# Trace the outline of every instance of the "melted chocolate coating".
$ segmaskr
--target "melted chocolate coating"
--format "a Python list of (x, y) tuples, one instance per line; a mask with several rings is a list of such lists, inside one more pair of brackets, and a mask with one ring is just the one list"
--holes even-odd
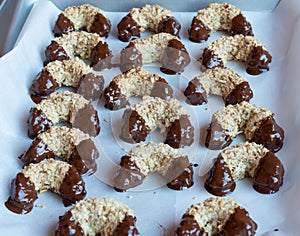
[(100, 124), (97, 111), (96, 111), (92, 105), (93, 104), (88, 104), (79, 110), (78, 111), (74, 119), (73, 126), (74, 127), (78, 128), (91, 136), (97, 136), (100, 132)]
[(205, 41), (209, 38), (211, 31), (208, 26), (207, 26), (200, 20), (196, 18), (198, 17), (194, 17), (191, 24), (190, 28), (188, 30), (189, 40), (193, 42), (200, 43)]
[(104, 91), (103, 95), (105, 102), (105, 108), (107, 108), (111, 110), (117, 110), (126, 107), (129, 103), (126, 96), (123, 94), (122, 94), (120, 89), (118, 85), (115, 81), (111, 81), (109, 85)]
[(34, 183), (31, 182), (29, 178), (25, 177), (24, 173), (19, 172), (11, 184), (11, 194), (7, 201), (5, 202), (5, 206), (11, 211), (18, 214), (26, 214), (30, 212), (32, 210), (34, 201), (38, 198)]
[(50, 45), (46, 48), (45, 53), (45, 57), (44, 66), (48, 64), (50, 62), (57, 60), (61, 61), (70, 59), (68, 55), (62, 46), (59, 45), (56, 41), (52, 41)]
[(181, 115), (179, 119), (175, 120), (170, 127), (167, 133), (165, 143), (174, 148), (181, 148), (185, 146), (189, 146), (193, 143), (194, 139), (194, 129), (187, 115)]
[(239, 15), (235, 16), (232, 20), (232, 35), (241, 34), (245, 36), (254, 36), (253, 31), (252, 33), (252, 28), (251, 24), (247, 21), (245, 17), (240, 13)]
[(257, 224), (251, 219), (248, 213), (245, 209), (241, 209), (240, 207), (237, 207), (234, 212), (227, 221), (221, 233), (219, 233), (223, 236), (254, 236), (257, 228)]
[(130, 44), (121, 51), (120, 60), (120, 70), (123, 72), (125, 72), (131, 69), (141, 67), (143, 64), (142, 59), (142, 55), (140, 51), (135, 47), (134, 43), (128, 43)]
[(268, 51), (264, 50), (262, 46), (256, 46), (258, 47), (254, 47), (248, 59), (248, 66), (246, 70), (248, 74), (252, 75), (256, 75), (260, 74), (265, 71), (269, 71), (269, 65), (272, 61), (272, 57), (269, 53)]
[(231, 92), (224, 100), (226, 105), (232, 104), (233, 105), (239, 103), (240, 103), (243, 101), (251, 101), (249, 100), (253, 97), (253, 93), (248, 82), (244, 81), (236, 86)]
[(215, 150), (217, 150), (222, 149), (230, 145), (233, 140), (232, 139), (229, 135), (226, 135), (225, 131), (221, 126), (220, 124), (216, 123), (211, 123), (209, 128), (207, 130), (207, 134), (206, 138), (205, 145), (208, 149)]
[(187, 103), (191, 104), (192, 105), (200, 105), (205, 104), (208, 102), (207, 99), (207, 94), (203, 86), (199, 81), (198, 79), (192, 79), (194, 80), (190, 81), (187, 87), (184, 92), (184, 94), (187, 98)]
[(25, 165), (29, 165), (31, 163), (38, 163), (45, 159), (51, 158), (55, 158), (56, 156), (51, 148), (47, 147), (49, 146), (43, 142), (40, 138), (36, 138), (32, 143), (32, 144), (28, 150), (22, 155), (19, 157)]
[(229, 193), (234, 191), (236, 184), (233, 178), (230, 170), (227, 164), (221, 155), (219, 155), (215, 161), (213, 167), (209, 170), (208, 175), (208, 177), (205, 183), (205, 189), (210, 193), (217, 196), (224, 196)]
[(142, 116), (141, 116), (135, 111), (130, 109), (126, 109), (124, 113), (122, 119), (122, 126), (120, 138), (126, 142), (133, 143), (138, 143), (145, 140), (147, 136), (148, 132), (148, 130), (145, 124), (145, 121)]
[(112, 66), (111, 62), (112, 54), (107, 43), (105, 42), (100, 41), (92, 50), (91, 53), (91, 65), (95, 71), (100, 71), (104, 69), (110, 69)]
[(172, 98), (173, 91), (172, 87), (168, 84), (166, 80), (162, 78), (159, 78), (154, 84), (152, 89), (151, 92), (150, 96), (153, 97), (158, 97), (164, 99), (168, 99)]
[(220, 67), (224, 67), (224, 63), (221, 58), (220, 58), (211, 50), (206, 48), (203, 50), (202, 59), (202, 65), (206, 68), (211, 68), (219, 66)]
[(53, 34), (54, 32), (55, 37), (58, 37), (62, 35), (62, 34), (66, 34), (70, 32), (75, 31), (75, 28), (73, 22), (62, 13), (60, 14), (59, 15), (55, 25), (53, 29)]
[(135, 224), (136, 220), (136, 217), (130, 215), (129, 216), (127, 212), (123, 220), (118, 224), (113, 233), (112, 236), (130, 236), (139, 235), (139, 233), (138, 229), (137, 229)]
[(124, 42), (128, 42), (131, 40), (133, 40), (140, 37), (140, 28), (141, 28), (135, 20), (129, 15), (127, 15), (121, 20), (117, 26), (118, 30), (118, 39)]
[(84, 232), (82, 228), (79, 223), (76, 223), (71, 211), (67, 211), (64, 215), (59, 217), (59, 222), (56, 228), (55, 232), (55, 236), (84, 236)]
[(280, 150), (282, 148), (283, 144), (284, 136), (284, 132), (282, 128), (278, 125), (273, 117), (269, 117), (261, 121), (260, 127), (256, 129), (252, 136), (251, 142), (256, 142), (256, 143), (264, 145), (265, 147), (271, 151), (276, 152)]
[(175, 36), (178, 36), (180, 31), (181, 27), (180, 23), (173, 17), (169, 17), (165, 19), (163, 19), (160, 23), (159, 21), (158, 28), (158, 32), (163, 32), (171, 34)]
[(253, 180), (253, 186), (255, 190), (263, 194), (269, 194), (276, 193), (282, 185), (283, 183), (284, 172), (284, 168), (282, 164), (279, 159), (275, 156), (273, 152), (268, 152), (260, 161), (258, 166), (255, 172)]
[(207, 233), (202, 229), (199, 227), (199, 225), (195, 219), (195, 217), (191, 215), (184, 214), (183, 216), (180, 224), (176, 230), (175, 233), (176, 236), (208, 236), (208, 233)]
[(47, 117), (42, 111), (34, 107), (35, 108), (31, 108), (30, 113), (30, 115), (28, 121), (29, 128), (28, 131), (28, 135), (31, 139), (35, 138), (38, 134), (43, 132), (49, 129), (53, 126), (53, 122), (49, 119)]
[(89, 30), (90, 30), (90, 32), (99, 34), (102, 38), (103, 37), (107, 38), (111, 29), (111, 24), (109, 19), (104, 16), (100, 13), (97, 13), (94, 18), (93, 22)]
[(63, 202), (64, 206), (68, 206), (76, 202), (77, 201), (82, 200), (85, 196), (86, 195), (85, 184), (83, 180), (78, 172), (75, 167), (71, 166), (69, 170), (67, 174), (66, 174), (60, 187), (59, 192), (62, 198), (63, 198)]
[(80, 85), (77, 91), (77, 93), (83, 95), (87, 100), (91, 100), (94, 101), (100, 98), (101, 94), (103, 90), (104, 84), (104, 80), (103, 76), (94, 74), (92, 73), (88, 73), (82, 77)]
[(190, 57), (186, 49), (182, 43), (178, 40), (176, 39), (172, 39), (170, 40), (169, 40), (167, 48), (165, 49), (162, 58), (162, 62), (161, 60), (162, 65), (160, 69), (162, 73), (169, 74), (183, 73), (185, 67), (190, 63)]
[(130, 159), (131, 157), (126, 155), (121, 158), (121, 162), (120, 164), (121, 168), (119, 169), (114, 181), (115, 182), (114, 189), (119, 192), (124, 192), (129, 189), (137, 186), (141, 184), (145, 178), (146, 177), (137, 166), (135, 162)]

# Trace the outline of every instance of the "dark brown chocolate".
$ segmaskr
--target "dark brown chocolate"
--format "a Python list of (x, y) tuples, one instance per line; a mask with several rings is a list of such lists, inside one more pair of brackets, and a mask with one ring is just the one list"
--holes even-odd
[(176, 230), (175, 233), (176, 236), (208, 236), (208, 233), (205, 232), (204, 229), (201, 229), (194, 216), (186, 214), (183, 215), (183, 216), (180, 224)]
[(50, 45), (46, 48), (45, 53), (45, 57), (44, 66), (48, 64), (50, 62), (57, 60), (61, 61), (70, 59), (68, 55), (62, 46), (59, 45), (56, 41), (52, 41)]
[(253, 75), (257, 75), (262, 73), (265, 71), (269, 71), (269, 65), (272, 61), (272, 57), (269, 52), (262, 48), (264, 47), (261, 46), (258, 46), (254, 47), (248, 59), (248, 66), (246, 70), (248, 74)]
[(167, 48), (164, 50), (161, 63), (162, 63), (162, 65), (160, 69), (162, 73), (169, 74), (183, 73), (185, 67), (190, 63), (190, 57), (186, 49), (182, 43), (178, 40), (176, 39), (173, 39), (169, 40)]
[(35, 108), (31, 108), (29, 117), (28, 122), (29, 127), (28, 131), (28, 135), (31, 139), (35, 138), (38, 134), (43, 132), (49, 129), (53, 126), (53, 122), (49, 119), (47, 117), (42, 111), (34, 107)]
[(122, 49), (120, 57), (120, 70), (123, 72), (125, 72), (131, 69), (140, 67), (143, 65), (142, 56), (141, 52), (135, 47), (134, 43), (131, 42), (130, 44), (123, 49)]
[(252, 136), (251, 142), (256, 142), (256, 143), (264, 145), (265, 147), (271, 151), (275, 152), (279, 151), (282, 147), (283, 146), (284, 134), (284, 130), (278, 125), (273, 117), (269, 117), (261, 121), (260, 127), (256, 129)]
[(133, 143), (138, 143), (145, 140), (147, 136), (148, 132), (148, 130), (146, 126), (145, 121), (142, 116), (141, 116), (135, 111), (130, 109), (126, 109), (124, 113), (122, 119), (122, 125), (120, 138), (126, 142)]
[(62, 34), (66, 34), (70, 32), (75, 31), (75, 28), (73, 22), (62, 13), (60, 14), (59, 15), (55, 25), (53, 29), (53, 34), (54, 32), (55, 37), (58, 37), (62, 35)]
[(251, 219), (247, 211), (246, 210), (239, 207), (237, 207), (234, 212), (227, 221), (220, 235), (225, 236), (254, 236), (256, 232), (257, 228), (257, 224)]
[(166, 80), (160, 77), (157, 81), (155, 81), (152, 89), (150, 95), (152, 97), (158, 97), (164, 99), (168, 99), (172, 98), (173, 90), (171, 86), (170, 86)]
[(221, 155), (219, 155), (215, 161), (212, 167), (209, 171), (208, 173), (208, 177), (205, 183), (205, 189), (210, 193), (217, 196), (224, 196), (229, 193), (233, 192), (236, 186), (236, 184), (233, 178), (230, 170), (227, 163), (225, 161)]
[(223, 129), (219, 123), (211, 123), (208, 129), (207, 130), (207, 134), (206, 138), (205, 145), (208, 149), (215, 150), (219, 150), (224, 148), (230, 145), (233, 140), (232, 139), (228, 134), (227, 136), (224, 129)]
[(167, 18), (166, 18), (159, 22), (158, 27), (158, 32), (163, 32), (171, 34), (175, 36), (178, 36), (180, 31), (181, 27), (180, 23), (173, 17), (172, 16)]
[(115, 184), (114, 185), (114, 189), (119, 192), (124, 192), (129, 189), (137, 186), (141, 184), (145, 178), (146, 177), (137, 166), (135, 162), (130, 159), (131, 157), (126, 155), (121, 158), (121, 162), (120, 164), (121, 168), (119, 169), (117, 174), (114, 180)]
[(240, 13), (232, 19), (232, 35), (241, 34), (245, 36), (254, 36), (250, 22), (248, 22), (244, 16)]
[(118, 85), (115, 81), (111, 81), (109, 85), (104, 91), (103, 95), (105, 102), (105, 108), (107, 108), (111, 110), (117, 110), (125, 107), (129, 104), (128, 100), (124, 94), (122, 94), (120, 89)]
[(130, 215), (129, 216), (127, 212), (123, 220), (118, 224), (113, 233), (112, 236), (132, 236), (139, 235), (139, 232), (135, 225), (136, 221), (136, 217)]
[(140, 28), (141, 28), (135, 20), (129, 15), (128, 15), (123, 18), (122, 19), (117, 26), (118, 30), (118, 39), (124, 42), (128, 42), (131, 40), (133, 40), (140, 37)]
[(207, 48), (206, 47), (203, 51), (202, 58), (202, 66), (204, 66), (206, 68), (211, 68), (219, 66), (220, 67), (224, 67), (224, 63), (221, 58), (217, 55), (211, 50)]
[(207, 99), (207, 93), (204, 88), (202, 84), (200, 83), (198, 79), (197, 80), (196, 78), (189, 82), (189, 83), (187, 87), (184, 92), (184, 96), (185, 95), (187, 99), (187, 103), (191, 104), (192, 105), (200, 105), (205, 104), (208, 102)]
[(99, 43), (92, 49), (91, 54), (91, 59), (90, 57), (91, 63), (91, 65), (95, 71), (100, 71), (104, 69), (110, 69), (112, 66), (111, 60), (112, 56), (112, 54), (107, 43), (105, 42), (99, 41)]
[(104, 80), (103, 76), (94, 74), (95, 73), (88, 73), (82, 77), (80, 85), (77, 91), (77, 93), (82, 95), (88, 100), (94, 101), (100, 98), (101, 95), (103, 90), (104, 84)]
[(209, 38), (211, 31), (207, 25), (206, 25), (200, 20), (195, 16), (192, 21), (190, 28), (188, 30), (189, 40), (193, 42), (200, 43), (205, 41)]
[(181, 148), (185, 146), (189, 146), (193, 143), (194, 139), (194, 129), (187, 115), (181, 115), (179, 119), (175, 120), (169, 128), (167, 134), (166, 138), (165, 143), (174, 148)]
[(226, 105), (232, 104), (233, 105), (239, 103), (243, 102), (241, 101), (246, 101), (248, 102), (253, 97), (253, 93), (248, 82), (246, 81), (244, 81), (236, 86), (224, 100)]
[(269, 194), (276, 193), (282, 185), (283, 184), (284, 172), (284, 168), (282, 164), (279, 159), (275, 156), (273, 152), (268, 152), (260, 161), (258, 166), (255, 172), (253, 180), (253, 186), (255, 190), (263, 194)]
[(11, 211), (18, 214), (25, 214), (29, 213), (32, 209), (34, 205), (34, 201), (38, 198), (34, 183), (30, 181), (30, 179), (26, 177), (25, 176), (21, 171), (12, 182), (11, 185), (11, 192), (10, 196), (6, 202), (5, 201), (5, 206)]
[(92, 24), (89, 30), (90, 32), (99, 34), (102, 37), (108, 37), (109, 33), (111, 29), (111, 25), (110, 20), (100, 13), (97, 13), (94, 17), (93, 23)]
[(76, 222), (71, 212), (72, 211), (67, 211), (64, 215), (59, 217), (59, 221), (57, 226), (55, 230), (55, 236), (84, 236), (84, 232), (82, 228), (78, 222)]
[(97, 112), (92, 105), (92, 104), (88, 103), (90, 104), (85, 105), (83, 108), (79, 109), (75, 117), (72, 126), (78, 128), (91, 136), (97, 136), (100, 132), (100, 123)]

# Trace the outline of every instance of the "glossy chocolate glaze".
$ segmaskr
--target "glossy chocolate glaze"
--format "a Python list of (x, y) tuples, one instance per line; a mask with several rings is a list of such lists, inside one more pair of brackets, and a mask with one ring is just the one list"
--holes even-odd
[(143, 174), (134, 161), (132, 161), (130, 156), (125, 155), (121, 158), (121, 162), (120, 164), (121, 168), (118, 171), (116, 176), (114, 180), (115, 184), (114, 185), (114, 189), (119, 192), (124, 192), (129, 189), (137, 186), (141, 184), (143, 184), (142, 183), (146, 176)]
[(248, 102), (253, 97), (253, 93), (248, 82), (246, 81), (244, 81), (236, 86), (224, 100), (226, 105), (232, 104), (233, 105), (239, 103), (243, 102), (241, 101), (246, 101)]
[(230, 145), (232, 141), (233, 141), (229, 135), (226, 135), (225, 131), (221, 126), (219, 123), (211, 123), (208, 129), (207, 130), (207, 134), (206, 138), (205, 145), (208, 149), (215, 150), (219, 150), (224, 148)]
[(55, 236), (84, 236), (84, 232), (82, 228), (79, 223), (76, 222), (71, 212), (72, 211), (67, 211), (64, 215), (59, 217), (59, 221), (57, 226), (55, 230)]
[(172, 87), (168, 84), (166, 80), (160, 77), (157, 81), (155, 81), (152, 89), (150, 95), (152, 97), (159, 97), (163, 99), (168, 99), (172, 98), (173, 91)]
[(124, 42), (128, 42), (131, 40), (133, 40), (140, 37), (140, 27), (136, 21), (135, 21), (130, 14), (122, 18), (122, 19), (117, 26), (118, 30), (118, 39)]
[(162, 58), (162, 62), (161, 60), (162, 65), (160, 69), (162, 73), (169, 74), (183, 73), (185, 67), (190, 63), (190, 57), (186, 49), (182, 43), (178, 40), (176, 39), (172, 39), (170, 40), (169, 40), (167, 48), (165, 49)]
[(245, 36), (254, 36), (251, 25), (241, 13), (239, 15), (235, 16), (232, 20), (232, 35), (241, 34)]
[(252, 136), (251, 142), (256, 142), (256, 143), (264, 145), (265, 147), (271, 151), (275, 152), (279, 151), (282, 147), (283, 146), (284, 134), (284, 130), (278, 125), (273, 117), (268, 117), (261, 121), (261, 123), (260, 127), (255, 130)]
[(139, 235), (139, 232), (135, 225), (136, 221), (136, 217), (130, 215), (129, 216), (127, 212), (123, 220), (117, 226), (112, 234), (112, 236), (130, 236)]
[(189, 146), (193, 143), (194, 139), (194, 129), (187, 115), (181, 115), (179, 119), (175, 120), (169, 128), (166, 138), (165, 143), (174, 148), (182, 148), (185, 146)]
[(63, 202), (64, 206), (68, 206), (76, 202), (77, 201), (82, 200), (85, 196), (86, 195), (85, 184), (83, 180), (78, 172), (74, 166), (70, 167), (67, 173), (64, 178), (59, 190), (59, 192), (62, 198), (63, 198)]
[(76, 115), (72, 124), (72, 126), (78, 128), (91, 136), (97, 136), (100, 132), (100, 123), (97, 112), (92, 105), (92, 104), (88, 103), (90, 104), (86, 104), (83, 108), (79, 109)]
[(234, 191), (236, 184), (233, 178), (230, 170), (227, 163), (225, 161), (221, 155), (219, 155), (215, 161), (212, 167), (209, 171), (208, 173), (208, 177), (205, 183), (205, 189), (210, 193), (217, 196), (224, 196), (229, 193)]
[(111, 62), (112, 54), (107, 43), (105, 42), (100, 41), (92, 50), (91, 53), (91, 65), (95, 71), (100, 71), (104, 69), (110, 69), (112, 66)]
[(29, 165), (31, 163), (38, 163), (45, 159), (51, 158), (55, 158), (56, 156), (51, 148), (46, 144), (40, 138), (36, 138), (32, 143), (32, 144), (28, 150), (22, 155), (19, 157), (21, 160), (25, 165)]
[(87, 139), (82, 141), (77, 145), (75, 146), (69, 158), (69, 163), (73, 165), (78, 171), (81, 174), (86, 174), (90, 175), (96, 172), (97, 168), (96, 160), (99, 156), (99, 153), (95, 145), (91, 139)]
[(77, 93), (82, 95), (88, 100), (94, 101), (100, 98), (101, 95), (103, 90), (104, 84), (104, 80), (103, 76), (94, 74), (95, 73), (88, 73), (82, 77), (80, 85), (77, 91)]
[(109, 19), (104, 16), (100, 13), (97, 13), (94, 18), (93, 22), (89, 30), (90, 30), (90, 32), (99, 34), (102, 37), (108, 37), (109, 33), (111, 29), (111, 24)]
[(196, 18), (198, 17), (194, 17), (191, 24), (190, 28), (188, 30), (189, 40), (193, 42), (200, 43), (205, 41), (209, 38), (211, 31), (208, 26), (207, 26), (200, 20)]
[(234, 212), (227, 221), (220, 235), (225, 236), (254, 236), (256, 232), (257, 226), (257, 225), (250, 217), (247, 211), (246, 210), (239, 207), (237, 207)]
[(31, 98), (35, 103), (39, 103), (42, 99), (43, 98), (53, 92), (61, 86), (56, 82), (51, 74), (45, 69), (43, 69), (37, 76), (33, 81), (32, 86), (31, 84), (30, 92)]
[(6, 202), (5, 201), (5, 206), (11, 211), (18, 214), (25, 214), (29, 213), (32, 209), (34, 205), (34, 201), (38, 198), (34, 183), (31, 182), (29, 178), (25, 177), (25, 176), (21, 171), (12, 182), (11, 185), (11, 192), (10, 196)]
[(131, 69), (141, 67), (143, 64), (142, 59), (142, 55), (140, 51), (135, 47), (134, 43), (131, 42), (130, 44), (123, 49), (122, 49), (120, 57), (120, 70), (123, 72), (125, 72)]
[(160, 23), (159, 21), (158, 28), (158, 32), (163, 32), (171, 34), (175, 36), (178, 36), (180, 31), (181, 27), (180, 23), (173, 17), (169, 17), (165, 19), (163, 19)]
[(66, 34), (70, 32), (75, 31), (75, 28), (73, 22), (62, 13), (60, 14), (59, 15), (55, 25), (53, 29), (53, 34), (54, 32), (55, 37), (58, 37), (62, 35), (62, 34)]
[(195, 217), (191, 215), (185, 214), (183, 216), (180, 224), (176, 230), (175, 233), (176, 236), (208, 236), (208, 233), (207, 233), (202, 229), (199, 227), (199, 225), (195, 219)]
[(224, 67), (224, 63), (221, 58), (216, 55), (213, 51), (207, 48), (206, 47), (203, 51), (202, 58), (202, 66), (204, 66), (206, 68), (211, 68), (219, 66), (220, 67)]
[(269, 52), (262, 48), (264, 47), (260, 46), (257, 46), (255, 47), (254, 47), (248, 59), (248, 66), (246, 70), (248, 74), (252, 75), (256, 75), (260, 74), (265, 71), (269, 71), (269, 65), (272, 61), (272, 57), (269, 53)]
[(28, 131), (28, 135), (31, 139), (35, 138), (38, 134), (43, 132), (49, 129), (53, 126), (53, 122), (49, 119), (47, 117), (42, 111), (34, 107), (35, 108), (31, 108), (30, 113), (28, 120), (28, 124), (29, 126)]
[(127, 109), (124, 113), (122, 117), (122, 125), (120, 137), (123, 141), (131, 143), (138, 143), (145, 140), (147, 136), (148, 132), (148, 130), (146, 126), (145, 121), (142, 116), (139, 115), (135, 110)]
[(57, 60), (61, 61), (70, 59), (68, 55), (62, 46), (59, 45), (56, 41), (52, 41), (50, 45), (46, 48), (45, 53), (45, 58), (44, 65), (46, 65), (50, 62)]
[(103, 95), (105, 102), (105, 108), (107, 108), (111, 110), (117, 110), (126, 107), (129, 103), (127, 97), (123, 94), (122, 94), (120, 89), (118, 85), (115, 81), (111, 81), (109, 85), (104, 91)]
[(275, 156), (273, 152), (268, 152), (260, 161), (258, 166), (255, 172), (253, 180), (253, 186), (255, 190), (263, 194), (269, 194), (276, 193), (282, 185), (283, 184), (284, 172), (284, 168), (282, 164), (279, 159)]
[(184, 96), (185, 95), (187, 99), (187, 103), (191, 104), (192, 105), (200, 105), (205, 104), (208, 102), (207, 99), (207, 94), (203, 86), (199, 81), (198, 79), (192, 79), (194, 80), (190, 81), (187, 87), (184, 92)]

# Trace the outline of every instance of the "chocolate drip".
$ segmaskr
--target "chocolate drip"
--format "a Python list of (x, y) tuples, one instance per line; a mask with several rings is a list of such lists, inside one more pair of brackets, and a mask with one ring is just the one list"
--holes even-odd
[(184, 92), (184, 94), (187, 98), (187, 102), (192, 105), (199, 105), (206, 104), (207, 102), (207, 94), (203, 86), (198, 79), (192, 79), (194, 80), (190, 81), (187, 87)]
[(241, 209), (240, 207), (237, 207), (234, 212), (227, 221), (220, 235), (225, 236), (254, 236), (257, 228), (257, 225), (250, 217), (248, 213), (245, 209)]
[(83, 180), (78, 172), (75, 167), (71, 166), (68, 172), (65, 176), (61, 185), (59, 191), (60, 194), (63, 199), (63, 202), (64, 206), (68, 206), (76, 202), (77, 201), (82, 200), (85, 196), (86, 195), (85, 184)]
[(264, 145), (265, 147), (271, 151), (276, 152), (280, 150), (282, 148), (283, 144), (284, 136), (284, 132), (282, 128), (277, 124), (273, 117), (267, 117), (267, 118), (261, 121), (261, 123), (260, 127), (256, 129), (252, 136), (251, 142), (256, 142), (256, 143)]
[(208, 173), (208, 177), (205, 183), (205, 189), (210, 193), (217, 196), (224, 196), (229, 193), (234, 191), (236, 184), (233, 178), (230, 170), (227, 163), (226, 163), (224, 159), (220, 154), (215, 161), (212, 168), (210, 169)]
[(54, 79), (50, 72), (47, 72), (49, 71), (45, 69), (40, 72), (34, 80), (31, 86), (30, 90), (31, 98), (35, 103), (39, 103), (42, 99), (43, 97), (47, 96), (61, 86), (54, 80)]
[(141, 171), (134, 161), (132, 161), (130, 156), (124, 156), (121, 158), (121, 162), (120, 164), (121, 168), (118, 171), (117, 175), (114, 180), (115, 184), (114, 189), (119, 192), (124, 192), (129, 189), (137, 186), (141, 184), (145, 178), (146, 177)]
[(251, 25), (241, 13), (240, 13), (232, 19), (232, 35), (241, 34), (245, 36), (254, 36), (253, 32), (252, 31), (252, 27)]
[(159, 22), (158, 27), (158, 32), (163, 32), (171, 34), (175, 36), (178, 36), (180, 31), (181, 27), (180, 23), (173, 17), (169, 17)]
[(79, 109), (74, 119), (74, 122), (72, 123), (73, 127), (79, 128), (79, 129), (88, 134), (91, 136), (97, 136), (100, 132), (100, 124), (97, 111), (93, 108), (92, 104), (88, 103), (90, 104), (85, 105), (83, 108)]
[(38, 134), (43, 132), (49, 129), (53, 126), (53, 122), (49, 119), (47, 117), (42, 111), (34, 107), (35, 108), (31, 108), (30, 113), (30, 115), (28, 121), (29, 128), (28, 131), (28, 135), (31, 139), (35, 138)]
[(120, 70), (123, 72), (125, 72), (131, 69), (140, 67), (143, 65), (142, 56), (141, 52), (135, 47), (134, 43), (128, 43), (130, 44), (121, 51), (120, 62)]
[(166, 138), (165, 143), (174, 148), (181, 148), (185, 146), (189, 146), (193, 143), (194, 139), (194, 129), (187, 115), (181, 115), (179, 119), (175, 120), (170, 127), (167, 134)]
[(78, 171), (81, 174), (86, 174), (90, 175), (96, 172), (97, 168), (96, 160), (99, 156), (99, 153), (95, 145), (91, 139), (87, 139), (82, 141), (77, 145), (75, 146), (69, 158), (69, 163), (73, 165)]
[(118, 30), (118, 39), (124, 42), (128, 42), (131, 40), (133, 40), (140, 37), (140, 27), (134, 19), (129, 15), (127, 15), (121, 20), (117, 26)]
[(284, 172), (284, 168), (282, 164), (279, 159), (275, 156), (273, 152), (268, 152), (260, 161), (258, 166), (255, 172), (253, 180), (253, 186), (255, 190), (263, 194), (269, 194), (276, 193), (282, 185), (283, 183)]
[(136, 221), (136, 217), (130, 215), (129, 216), (127, 212), (123, 220), (118, 224), (113, 233), (112, 236), (130, 236), (139, 235), (139, 232), (135, 225)]
[(255, 47), (254, 47), (248, 59), (248, 66), (246, 70), (248, 74), (252, 75), (256, 75), (260, 74), (265, 71), (269, 71), (269, 65), (272, 61), (272, 57), (269, 53), (269, 52), (262, 48), (264, 47), (260, 46), (257, 46)]
[(30, 181), (30, 179), (26, 177), (25, 176), (21, 171), (12, 182), (11, 185), (11, 194), (7, 201), (5, 202), (5, 206), (11, 211), (18, 214), (26, 214), (30, 212), (32, 210), (34, 201), (38, 198), (34, 183)]
[(155, 81), (152, 89), (151, 92), (150, 96), (153, 97), (159, 97), (163, 99), (168, 99), (172, 98), (173, 91), (172, 87), (168, 84), (166, 80), (160, 77), (157, 81)]
[(97, 13), (94, 18), (93, 22), (89, 30), (90, 32), (99, 34), (102, 37), (108, 37), (109, 33), (111, 29), (111, 24), (108, 18), (107, 18), (100, 13)]
[(104, 69), (110, 69), (112, 66), (111, 62), (112, 54), (107, 43), (105, 42), (100, 41), (92, 50), (91, 53), (91, 65), (95, 71), (100, 71)]
[(100, 98), (101, 94), (103, 90), (104, 84), (104, 80), (103, 76), (94, 74), (92, 73), (88, 73), (82, 77), (80, 85), (77, 91), (77, 93), (83, 95), (87, 100), (91, 100), (94, 101)]
[(147, 136), (148, 132), (145, 122), (145, 121), (142, 116), (139, 115), (135, 110), (127, 109), (124, 113), (122, 119), (122, 126), (120, 138), (126, 142), (133, 143), (138, 143), (145, 140)]
[(253, 97), (253, 93), (248, 82), (244, 81), (236, 86), (224, 100), (226, 105), (232, 104), (233, 105), (239, 103), (240, 103), (243, 101), (247, 101), (247, 102)]
[(72, 211), (67, 211), (64, 215), (59, 217), (59, 222), (56, 228), (55, 232), (55, 236), (84, 236), (84, 232), (82, 228), (79, 223), (76, 222), (71, 212)]
[(219, 66), (220, 67), (224, 67), (224, 63), (221, 58), (217, 55), (211, 50), (207, 48), (206, 47), (203, 51), (202, 60), (202, 65), (206, 68), (211, 68)]
[(54, 32), (55, 37), (58, 37), (62, 35), (62, 34), (66, 34), (70, 32), (75, 31), (75, 28), (73, 22), (62, 13), (58, 16), (58, 18), (55, 25), (53, 29), (53, 34)]
[(205, 232), (203, 228), (202, 230), (199, 226), (199, 225), (195, 219), (195, 217), (191, 215), (185, 214), (183, 216), (180, 224), (176, 230), (175, 233), (176, 236), (208, 236), (208, 233)]
[(56, 156), (53, 151), (48, 145), (44, 143), (42, 139), (38, 138), (36, 138), (32, 143), (32, 144), (28, 150), (22, 155), (19, 158), (23, 161), (25, 165), (29, 165), (31, 163), (38, 163), (45, 159), (51, 158), (55, 158)]
[(211, 31), (208, 26), (207, 26), (200, 20), (196, 18), (198, 17), (194, 17), (192, 21), (191, 25), (188, 31), (189, 36), (189, 40), (193, 42), (200, 43), (205, 41), (209, 38)]
[(45, 58), (44, 65), (46, 65), (50, 62), (57, 60), (61, 61), (70, 59), (63, 47), (59, 45), (56, 41), (53, 40), (50, 45), (46, 48), (45, 53)]
[(230, 145), (232, 141), (233, 141), (231, 137), (225, 133), (225, 131), (221, 126), (219, 123), (211, 123), (209, 128), (207, 130), (207, 134), (206, 138), (205, 145), (208, 149), (215, 150), (223, 149), (224, 148)]
[(186, 49), (182, 43), (178, 40), (176, 39), (172, 39), (170, 40), (169, 40), (167, 48), (165, 49), (162, 58), (162, 62), (161, 60), (162, 65), (160, 69), (162, 73), (169, 74), (183, 73), (185, 67), (190, 63), (190, 57)]
[(107, 108), (111, 110), (117, 110), (122, 108), (129, 104), (129, 103), (126, 96), (123, 94), (122, 94), (120, 89), (118, 85), (115, 81), (111, 81), (109, 85), (104, 91), (103, 95), (105, 102), (105, 108)]

